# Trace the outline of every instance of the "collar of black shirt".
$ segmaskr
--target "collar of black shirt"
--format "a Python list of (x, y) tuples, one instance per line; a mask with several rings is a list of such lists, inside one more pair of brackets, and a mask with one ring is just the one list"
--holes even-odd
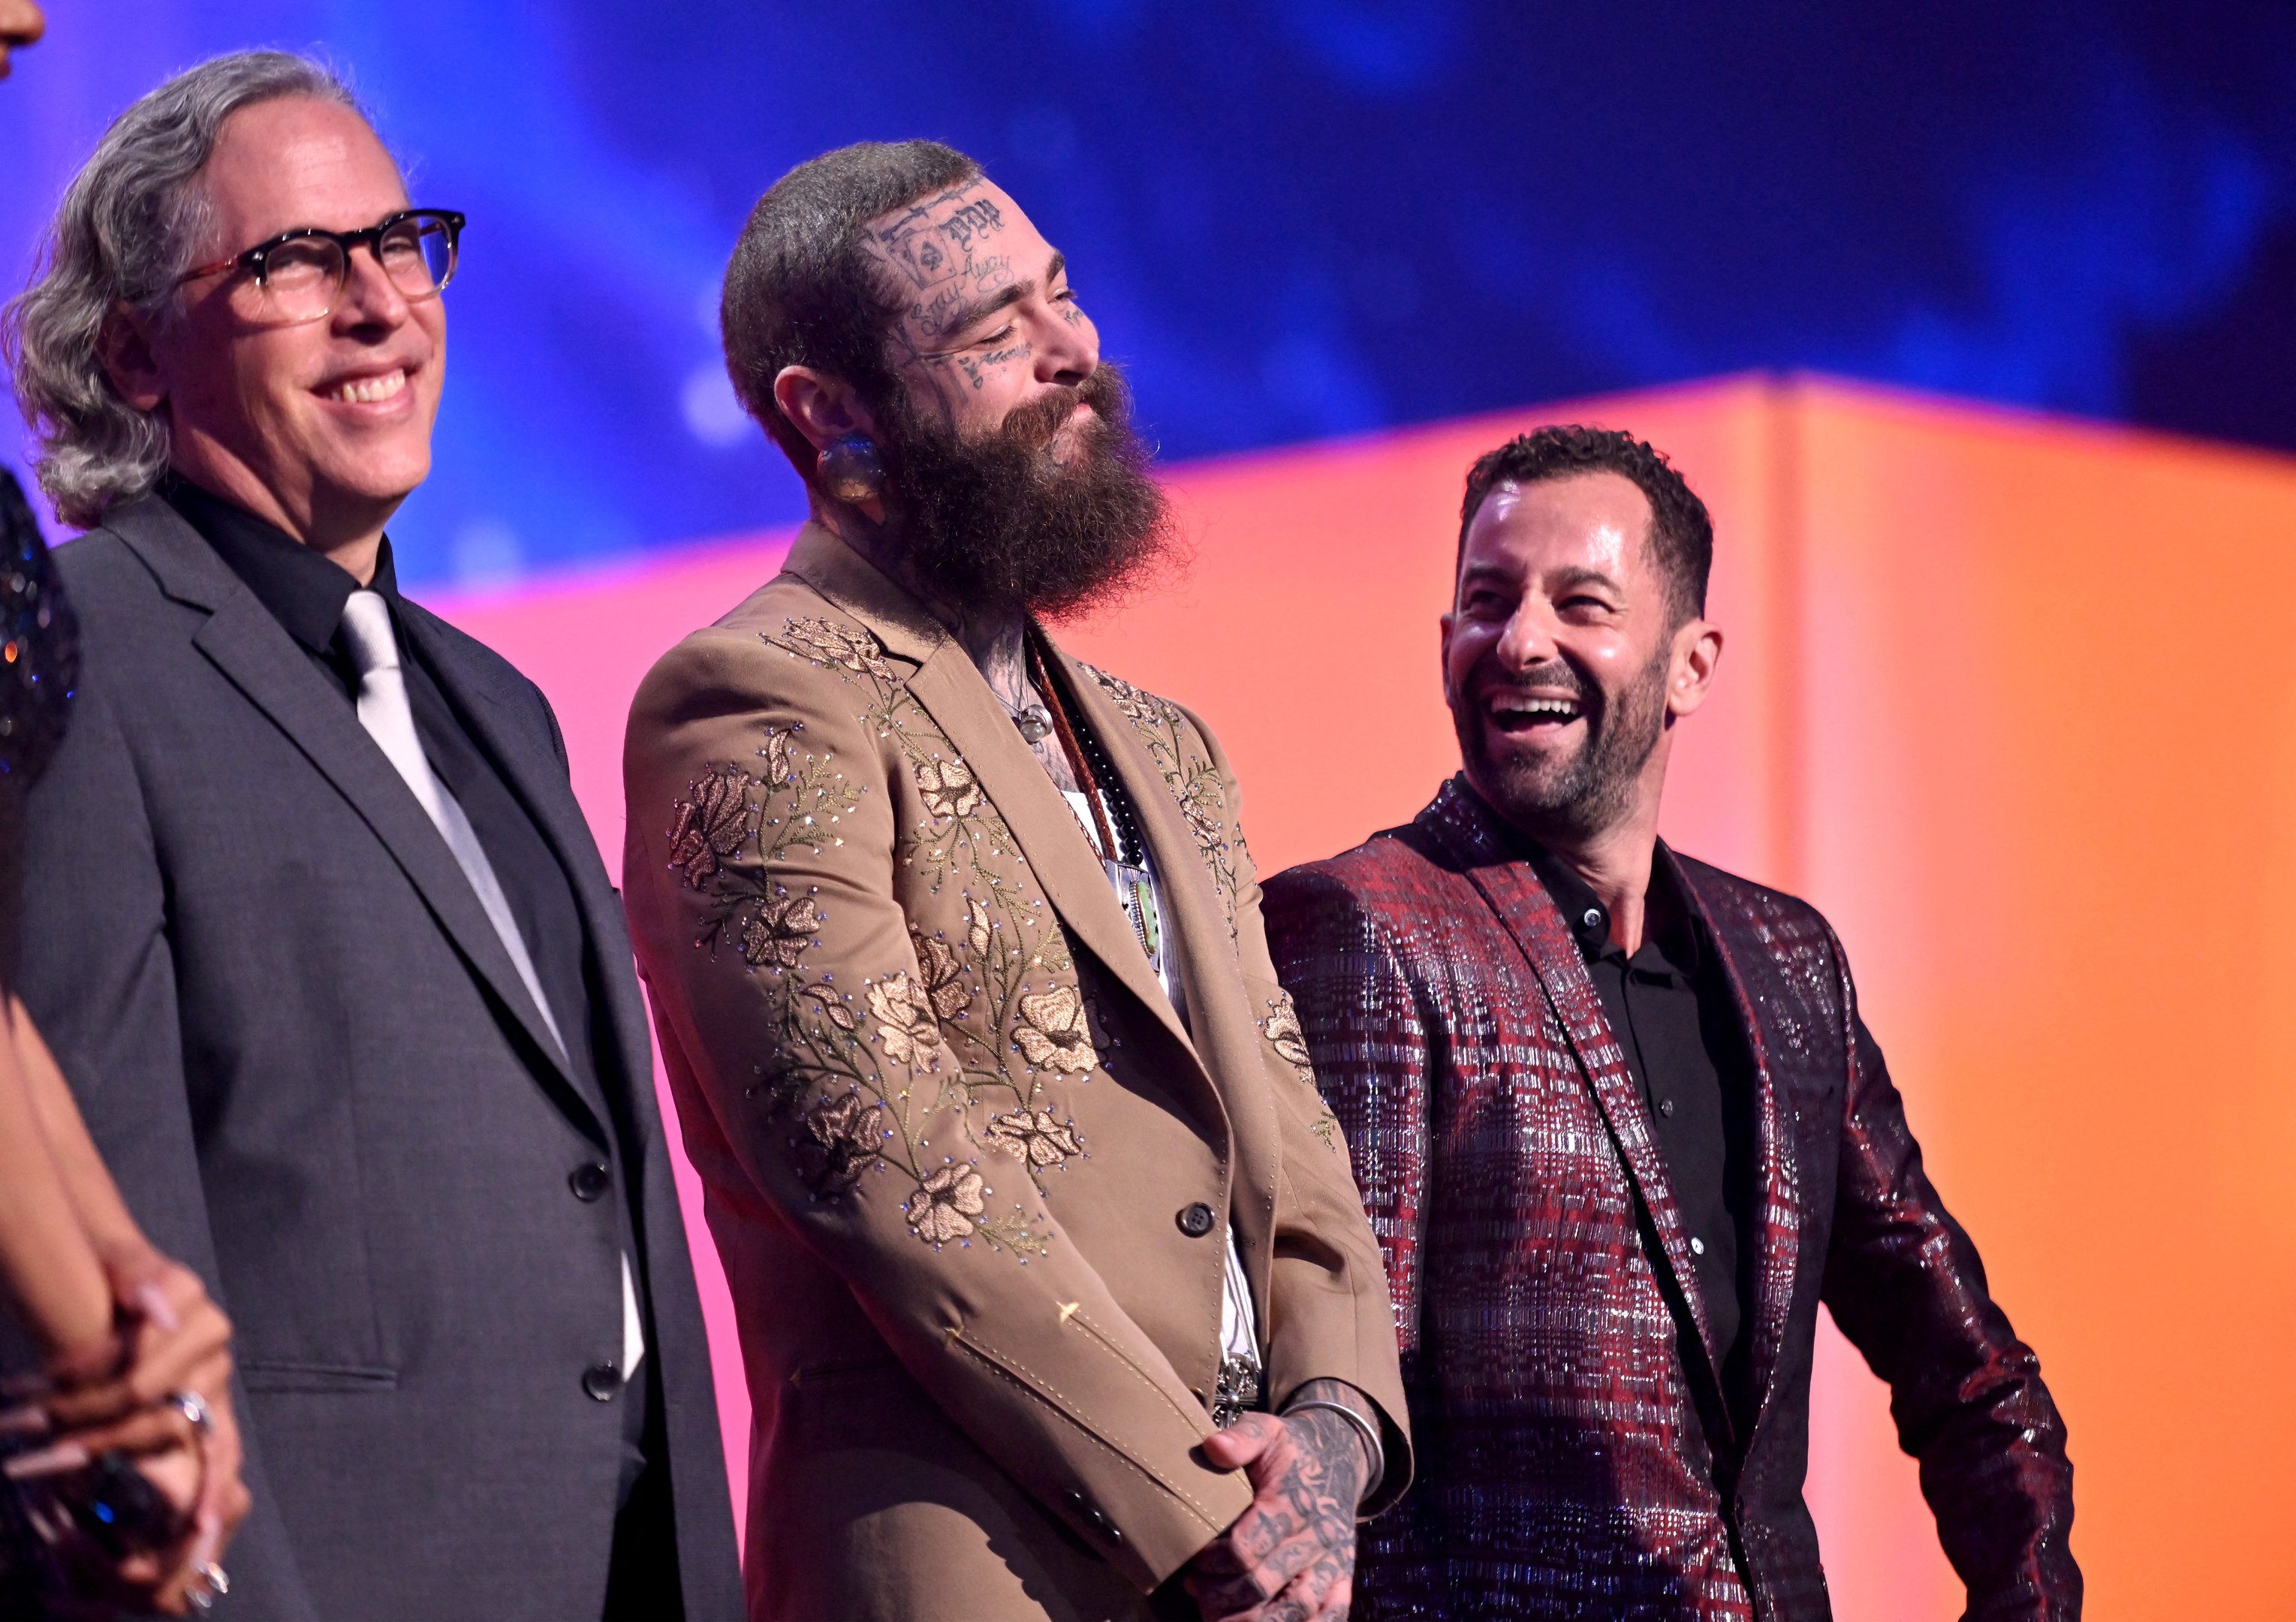
[[(348, 596), (361, 586), (347, 570), (270, 523), (171, 471), (160, 485), (160, 493), (209, 545), (287, 631), (312, 652), (325, 656), (332, 649)], [(387, 536), (380, 543), (374, 576), (368, 587), (391, 600), (398, 595), (390, 546)]]
[[(1564, 859), (1493, 812), (1489, 820), (1513, 849), (1532, 869), (1562, 913), (1586, 960), (1591, 963), (1621, 950), (1611, 943), (1610, 913), (1591, 888)], [(1649, 922), (1643, 945), (1630, 961), (1636, 969), (1675, 972), (1688, 981), (1698, 974), (1702, 960), (1701, 937), (1688, 900), (1678, 889), (1669, 852), (1661, 840), (1655, 847), (1645, 915)]]

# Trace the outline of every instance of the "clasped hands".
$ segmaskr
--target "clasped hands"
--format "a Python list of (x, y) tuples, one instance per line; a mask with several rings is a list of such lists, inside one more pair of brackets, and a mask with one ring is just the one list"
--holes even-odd
[[(98, 1343), (62, 1352), (50, 1362), (42, 1392), (35, 1400), (0, 1417), (21, 1433), (45, 1431), (42, 1446), (11, 1460), (11, 1471), (28, 1484), (83, 1469), (107, 1452), (122, 1455), (155, 1487), (180, 1518), (182, 1531), (168, 1548), (134, 1554), (86, 1576), (115, 1605), (176, 1616), (206, 1609), (221, 1582), (215, 1561), (250, 1505), (240, 1475), (241, 1443), (230, 1400), (230, 1326), (193, 1272), (147, 1249), (105, 1258), (104, 1270), (118, 1307), (115, 1331)], [(89, 1566), (96, 1552), (79, 1551), (74, 1567)]]
[[(1195, 1557), (1185, 1571), (1184, 1583), (1207, 1622), (1343, 1622), (1351, 1603), (1357, 1511), (1373, 1462), (1364, 1439), (1345, 1418), (1321, 1408), (1283, 1416), (1249, 1413), (1202, 1443), (1204, 1456), (1218, 1469), (1243, 1469), (1255, 1492), (1252, 1503), (1223, 1535)], [(1315, 1380), (1297, 1394), (1346, 1401), (1361, 1409), (1368, 1404), (1337, 1380)]]

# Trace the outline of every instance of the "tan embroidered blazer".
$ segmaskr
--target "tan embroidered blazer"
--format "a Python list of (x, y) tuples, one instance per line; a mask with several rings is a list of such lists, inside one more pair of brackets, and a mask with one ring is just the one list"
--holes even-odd
[(1316, 1093), (1295, 1014), (1270, 965), (1234, 780), (1211, 735), (1182, 708), (1058, 654), (1058, 674), (1110, 759), (1144, 829), (1179, 954), (1192, 1035), (1176, 1016), (1074, 815), (966, 653), (913, 598), (821, 527), (804, 530), (780, 577), (659, 662), (636, 699), (627, 745), (627, 903), (684, 1129), (733, 1288), (755, 1407), (747, 1574), (753, 1618), (1126, 1616), (1247, 1506), (1248, 1483), (1201, 1460), (1219, 1353), (1224, 1257), (1233, 1225), (1267, 1345), (1270, 1397), (1327, 1376), (1361, 1388), (1390, 1415), (1386, 1497), (1409, 1473), (1391, 1314), (1380, 1263), (1332, 1118)]

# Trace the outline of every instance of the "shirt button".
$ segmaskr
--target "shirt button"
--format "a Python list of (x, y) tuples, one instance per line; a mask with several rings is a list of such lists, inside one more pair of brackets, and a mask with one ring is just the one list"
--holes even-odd
[(1660, 1114), (1663, 1117), (1671, 1117), (1675, 1110), (1675, 1102), (1669, 1098), (1660, 1101), (1658, 1107)]
[(1702, 1256), (1705, 1253), (1705, 1247), (1702, 1239), (1693, 1236), (1689, 1242), (1693, 1255)]
[(588, 1162), (576, 1167), (568, 1177), (569, 1185), (576, 1197), (585, 1202), (594, 1202), (605, 1193), (611, 1185), (611, 1174), (607, 1166), (599, 1162)]
[(1585, 926), (1590, 929), (1600, 927), (1604, 922), (1603, 913), (1599, 907), (1590, 907), (1582, 914), (1582, 922)]
[(1209, 1233), (1214, 1225), (1214, 1214), (1209, 1205), (1200, 1201), (1189, 1204), (1177, 1213), (1176, 1220), (1180, 1230), (1189, 1237), (1201, 1237)]
[(582, 1377), (582, 1387), (586, 1393), (599, 1403), (611, 1402), (619, 1392), (623, 1384), (620, 1372), (617, 1364), (610, 1360), (586, 1370)]

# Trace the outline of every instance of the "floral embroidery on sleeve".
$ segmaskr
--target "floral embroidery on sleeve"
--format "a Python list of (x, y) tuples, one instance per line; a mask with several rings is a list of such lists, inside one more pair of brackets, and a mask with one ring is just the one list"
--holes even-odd
[(1292, 1068), (1301, 1084), (1316, 1093), (1319, 1114), (1309, 1128), (1330, 1148), (1337, 1151), (1337, 1119), (1316, 1087), (1312, 1059), (1292, 993), (1279, 988), (1277, 995), (1267, 1000), (1268, 1016), (1259, 1025), (1275, 1053)]
[[(671, 864), (685, 886), (706, 897), (709, 905), (695, 944), (715, 951), (720, 938), (729, 934), (745, 960), (754, 968), (790, 971), (821, 923), (816, 904), (810, 896), (792, 896), (768, 877), (767, 868), (792, 847), (803, 845), (817, 853), (832, 842), (842, 842), (834, 828), (858, 801), (858, 791), (832, 767), (832, 755), (798, 751), (792, 743), (802, 725), (764, 726), (760, 772), (733, 763), (715, 766), (689, 785), (686, 799), (675, 802), (668, 840)], [(735, 858), (754, 842), (755, 863), (736, 864)], [(767, 817), (785, 793), (788, 815)]]

